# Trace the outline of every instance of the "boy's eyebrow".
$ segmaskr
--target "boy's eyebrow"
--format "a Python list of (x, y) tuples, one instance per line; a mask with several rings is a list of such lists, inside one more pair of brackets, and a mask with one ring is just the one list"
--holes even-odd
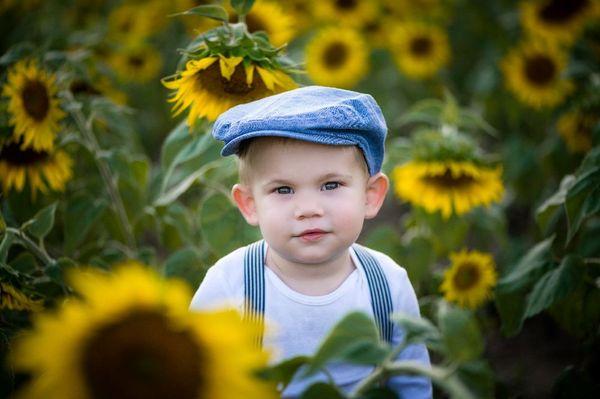
[[(333, 172), (327, 173), (318, 177), (319, 182), (320, 181), (332, 179), (340, 179), (350, 181), (353, 179), (353, 176), (349, 174), (345, 174)], [(277, 184), (278, 185), (291, 185), (292, 182), (283, 178), (279, 178), (275, 178), (267, 181), (263, 184), (264, 186)]]

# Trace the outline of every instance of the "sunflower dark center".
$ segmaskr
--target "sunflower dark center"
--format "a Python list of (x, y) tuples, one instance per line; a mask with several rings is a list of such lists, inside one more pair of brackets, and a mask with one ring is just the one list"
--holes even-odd
[(336, 0), (335, 5), (336, 3), (336, 8), (341, 9), (345, 9), (347, 10), (356, 8), (358, 4), (358, 0)]
[(328, 67), (333, 68), (338, 68), (346, 63), (348, 56), (348, 48), (342, 43), (334, 42), (325, 49), (323, 58), (324, 62)]
[(589, 4), (588, 0), (554, 0), (549, 2), (539, 10), (539, 17), (543, 20), (553, 24), (559, 24), (567, 22), (583, 11)]
[(548, 57), (549, 56), (539, 54), (527, 59), (525, 63), (525, 74), (529, 81), (534, 84), (540, 86), (544, 86), (551, 82), (555, 77), (557, 70), (556, 66), (553, 60)]
[(157, 399), (170, 398), (197, 398), (204, 383), (202, 379), (202, 352), (188, 332), (174, 329), (163, 315), (149, 311), (137, 311), (98, 329), (90, 339), (86, 342), (81, 354), (82, 370), (91, 398), (128, 398), (132, 399), (143, 398)]
[(453, 175), (448, 168), (442, 175), (433, 175), (427, 176), (423, 178), (426, 184), (429, 184), (447, 189), (454, 188), (460, 188), (468, 186), (474, 183), (475, 179), (471, 176), (463, 174), (457, 176)]
[(142, 67), (145, 63), (144, 58), (138, 55), (133, 55), (129, 57), (128, 58), (128, 63), (133, 67), (137, 69)]
[(252, 14), (248, 14), (247, 16), (246, 14), (246, 24), (249, 32), (265, 31), (267, 30), (265, 26), (264, 22), (261, 18), (257, 18), (256, 16)]
[(25, 85), (21, 93), (22, 98), (25, 110), (29, 116), (37, 121), (42, 121), (48, 113), (50, 105), (50, 100), (46, 86), (42, 82), (35, 80), (28, 80)]
[(458, 270), (453, 279), (454, 287), (458, 290), (462, 291), (467, 290), (477, 285), (480, 279), (480, 271), (477, 265), (469, 263), (464, 263), (459, 266)]
[(38, 164), (44, 161), (49, 157), (49, 153), (42, 151), (36, 151), (32, 149), (26, 149), (24, 150), (20, 148), (20, 143), (11, 142), (0, 147), (0, 159), (11, 165), (18, 166), (25, 166)]
[(241, 64), (235, 67), (235, 70), (228, 81), (221, 74), (221, 70), (217, 61), (206, 69), (195, 74), (196, 82), (198, 86), (198, 91), (207, 91), (213, 95), (217, 102), (223, 97), (248, 97), (248, 101), (260, 98), (267, 91), (262, 80), (257, 77), (256, 70), (251, 85), (246, 84), (246, 72), (244, 68)]
[(417, 37), (410, 41), (410, 52), (414, 55), (418, 57), (427, 57), (431, 53), (433, 46), (431, 39), (427, 37)]

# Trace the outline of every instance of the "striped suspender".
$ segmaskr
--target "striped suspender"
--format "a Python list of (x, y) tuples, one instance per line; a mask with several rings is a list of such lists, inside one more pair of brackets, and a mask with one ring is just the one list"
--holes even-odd
[(393, 309), (390, 288), (383, 271), (378, 261), (365, 249), (356, 244), (353, 247), (359, 260), (365, 272), (370, 292), (373, 311), (377, 325), (378, 325), (381, 338), (388, 343), (392, 343), (393, 329), (393, 325), (388, 318)]
[[(244, 317), (251, 322), (257, 322), (261, 324), (264, 322), (265, 300), (265, 283), (264, 272), (265, 244), (263, 240), (250, 244), (245, 253), (244, 262)], [(264, 330), (256, 338), (256, 343), (258, 347), (262, 347), (263, 336)]]
[[(388, 343), (392, 343), (393, 325), (389, 319), (392, 309), (392, 303), (390, 290), (387, 280), (379, 263), (367, 250), (356, 244), (353, 247), (365, 272), (369, 288), (374, 316), (382, 339)], [(247, 248), (244, 259), (244, 291), (245, 295), (244, 302), (244, 316), (249, 320), (263, 323), (265, 307), (265, 281), (264, 272), (265, 244), (262, 240), (252, 244)], [(263, 336), (261, 333), (257, 338), (257, 344), (262, 347)]]

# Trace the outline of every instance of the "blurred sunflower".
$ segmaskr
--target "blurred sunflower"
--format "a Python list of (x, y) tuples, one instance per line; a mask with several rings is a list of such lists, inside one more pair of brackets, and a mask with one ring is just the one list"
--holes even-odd
[(384, 49), (390, 47), (390, 38), (389, 27), (394, 25), (396, 22), (392, 17), (384, 14), (364, 25), (361, 31), (372, 49)]
[(342, 26), (349, 26), (359, 28), (370, 22), (378, 16), (379, 10), (379, 5), (377, 1), (351, 0), (316, 0), (311, 3), (313, 10), (313, 15), (320, 21), (336, 23)]
[(33, 378), (21, 393), (23, 397), (42, 398), (216, 398), (276, 398), (276, 392), (271, 386), (253, 378), (253, 371), (266, 365), (267, 355), (252, 343), (259, 326), (243, 322), (240, 315), (234, 311), (203, 313), (189, 312), (188, 307), (191, 296), (187, 284), (174, 280), (166, 281), (150, 270), (137, 264), (116, 268), (112, 275), (90, 270), (71, 272), (69, 280), (82, 299), (70, 299), (54, 314), (42, 314), (34, 319), (33, 330), (16, 340), (11, 359), (16, 368), (32, 373)]
[[(292, 40), (295, 34), (295, 21), (292, 13), (286, 13), (280, 4), (274, 1), (258, 0), (253, 5), (249, 12), (245, 17), (245, 21), (249, 32), (253, 33), (259, 31), (265, 31), (269, 37), (269, 41), (276, 46), (280, 46)], [(230, 17), (231, 22), (237, 21), (237, 16), (231, 7), (227, 7)]]
[(23, 149), (21, 144), (17, 142), (11, 141), (0, 145), (0, 172), (2, 187), (6, 194), (12, 189), (20, 193), (27, 182), (33, 197), (35, 197), (37, 191), (46, 193), (49, 188), (55, 191), (63, 191), (67, 182), (72, 178), (72, 167), (73, 161), (64, 151), (60, 150), (47, 151), (41, 150), (37, 151), (31, 148)]
[(501, 168), (485, 168), (468, 161), (410, 161), (393, 169), (392, 178), (395, 184), (395, 192), (399, 198), (421, 207), (430, 213), (441, 211), (442, 217), (448, 219), (452, 214), (461, 215), (478, 206), (486, 206), (501, 199), (504, 190), (501, 178)]
[(33, 311), (35, 312), (43, 310), (43, 301), (39, 300), (34, 300), (30, 298), (11, 284), (7, 282), (0, 282), (0, 309)]
[(10, 115), (9, 124), (14, 127), (13, 137), (17, 140), (22, 139), (22, 147), (30, 147), (36, 151), (44, 151), (53, 149), (55, 136), (60, 129), (59, 121), (66, 115), (60, 108), (54, 76), (41, 68), (33, 61), (24, 60), (19, 62), (9, 70), (6, 83), (3, 85), (2, 94), (9, 98), (8, 111)]
[(318, 32), (306, 47), (306, 70), (311, 79), (318, 84), (343, 88), (350, 88), (357, 84), (368, 72), (368, 62), (369, 52), (367, 44), (361, 35), (356, 30), (339, 27), (329, 27)]
[(240, 57), (213, 56), (195, 60), (191, 60), (186, 63), (185, 70), (178, 73), (172, 81), (168, 78), (163, 79), (163, 85), (172, 90), (176, 90), (169, 102), (174, 102), (174, 117), (190, 107), (187, 122), (191, 127), (198, 118), (206, 117), (209, 121), (214, 121), (223, 112), (236, 105), (248, 102), (291, 89), (297, 86), (293, 79), (282, 70), (266, 68), (255, 64)]
[(294, 23), (294, 27), (298, 32), (302, 32), (310, 28), (312, 24), (313, 19), (312, 10), (313, 8), (311, 3), (315, 0), (289, 0), (281, 4), (284, 8), (284, 12), (291, 13)]
[(497, 280), (497, 275), (495, 269), (495, 263), (491, 255), (477, 251), (473, 251), (461, 250), (463, 251), (450, 253), (451, 264), (450, 268), (445, 272), (443, 281), (440, 288), (444, 295), (445, 299), (450, 302), (454, 302), (463, 307), (474, 309), (491, 297), (493, 288)]
[(160, 53), (151, 46), (146, 44), (140, 43), (124, 47), (109, 56), (109, 62), (116, 72), (121, 81), (132, 81), (138, 83), (144, 83), (156, 78), (162, 67), (162, 59)]
[(526, 31), (533, 36), (537, 36), (550, 41), (558, 41), (568, 44), (574, 42), (585, 26), (587, 21), (592, 17), (597, 17), (600, 9), (600, 4), (595, 0), (536, 0), (532, 1), (521, 2), (520, 9), (520, 14), (522, 23)]
[(382, 4), (385, 12), (389, 12), (390, 14), (404, 19), (442, 22), (448, 19), (448, 2), (437, 0), (382, 0)]
[(561, 103), (574, 87), (573, 83), (562, 76), (566, 68), (567, 56), (556, 47), (540, 41), (524, 43), (510, 51), (501, 62), (501, 66), (504, 76), (506, 86), (524, 103), (535, 108), (552, 107)]
[(414, 22), (409, 22), (398, 25), (391, 33), (390, 42), (392, 47), (390, 49), (400, 70), (410, 78), (424, 79), (432, 76), (448, 63), (450, 58), (449, 42), (445, 31), (436, 26)]
[(574, 153), (583, 153), (589, 151), (592, 147), (592, 131), (599, 121), (598, 114), (588, 113), (578, 110), (568, 112), (561, 116), (557, 122), (557, 129), (559, 133), (564, 140), (569, 150)]
[(156, 32), (157, 28), (152, 18), (157, 12), (154, 8), (153, 2), (148, 3), (148, 5), (131, 3), (127, 2), (118, 6), (111, 11), (108, 17), (108, 37), (115, 42), (123, 44), (128, 43), (136, 43), (141, 41)]

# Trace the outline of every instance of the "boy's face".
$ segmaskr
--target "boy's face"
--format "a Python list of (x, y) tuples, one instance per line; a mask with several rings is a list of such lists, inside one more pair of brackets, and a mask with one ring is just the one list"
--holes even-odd
[(233, 189), (233, 196), (246, 220), (251, 224), (259, 226), (262, 234), (272, 250), (288, 261), (300, 264), (321, 264), (342, 255), (359, 236), (365, 219), (376, 215), (383, 201), (388, 185), (387, 178), (382, 173), (369, 177), (356, 154), (357, 148), (322, 145), (300, 141), (294, 141), (281, 145), (264, 145), (256, 155), (252, 166), (251, 181), (248, 185), (236, 185)]

